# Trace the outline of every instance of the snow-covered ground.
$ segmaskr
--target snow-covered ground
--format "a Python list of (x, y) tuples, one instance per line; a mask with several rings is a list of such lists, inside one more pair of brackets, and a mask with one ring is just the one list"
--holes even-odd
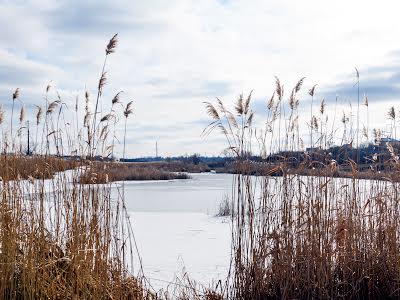
[(174, 282), (175, 277), (182, 278), (184, 273), (187, 273), (190, 279), (207, 286), (211, 283), (226, 278), (230, 259), (230, 224), (221, 219), (212, 217), (202, 213), (146, 212), (138, 212), (132, 214), (134, 222), (134, 231), (142, 261), (145, 276), (156, 290), (167, 287), (170, 282)]

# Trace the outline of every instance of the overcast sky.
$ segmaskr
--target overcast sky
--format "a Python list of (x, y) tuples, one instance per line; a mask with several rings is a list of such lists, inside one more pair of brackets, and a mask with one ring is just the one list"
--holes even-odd
[(65, 101), (72, 107), (77, 94), (81, 96), (83, 109), (83, 91), (87, 89), (94, 93), (103, 62), (105, 46), (114, 33), (119, 33), (119, 44), (115, 54), (111, 55), (107, 66), (108, 78), (103, 101), (109, 103), (113, 95), (120, 90), (124, 91), (122, 99), (125, 103), (134, 99), (134, 114), (128, 124), (128, 156), (146, 156), (155, 154), (155, 141), (158, 141), (160, 155), (198, 154), (219, 155), (226, 145), (216, 133), (204, 139), (200, 134), (208, 121), (202, 101), (210, 101), (218, 97), (230, 103), (240, 94), (254, 90), (253, 107), (256, 113), (256, 124), (263, 124), (266, 99), (270, 97), (274, 88), (274, 75), (278, 76), (287, 87), (291, 87), (301, 77), (306, 77), (302, 102), (305, 106), (310, 100), (305, 91), (317, 83), (317, 99), (326, 98), (329, 111), (337, 93), (343, 105), (356, 99), (354, 84), (354, 66), (361, 71), (361, 92), (369, 94), (372, 126), (384, 127), (387, 122), (386, 113), (390, 105), (397, 105), (396, 110), (400, 110), (400, 58), (400, 29), (398, 18), (400, 6), (396, 1), (248, 1), (243, 0), (195, 1), (172, 0), (166, 1), (104, 1), (100, 0), (90, 1), (24, 1), (0, 1), (0, 96), (4, 105), (10, 109), (12, 91), (18, 86), (21, 90), (21, 99), (32, 113), (34, 104), (42, 105), (44, 91), (49, 81), (59, 90)]

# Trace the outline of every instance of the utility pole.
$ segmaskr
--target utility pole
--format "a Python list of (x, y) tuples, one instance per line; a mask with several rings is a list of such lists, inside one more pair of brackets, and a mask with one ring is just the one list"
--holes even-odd
[(156, 159), (158, 156), (158, 143), (156, 140)]
[(27, 122), (27, 155), (29, 156), (31, 154), (30, 149), (30, 134), (29, 119)]

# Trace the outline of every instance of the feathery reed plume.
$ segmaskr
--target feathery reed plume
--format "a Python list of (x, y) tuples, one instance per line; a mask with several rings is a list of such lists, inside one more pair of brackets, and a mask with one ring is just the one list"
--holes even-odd
[(273, 108), (274, 104), (275, 91), (274, 91), (271, 97), (267, 103), (267, 107), (269, 111), (270, 110)]
[(13, 94), (13, 100), (15, 100), (19, 98), (19, 93), (20, 95), (19, 88), (17, 88)]
[(206, 111), (209, 116), (214, 120), (219, 120), (221, 119), (218, 112), (214, 106), (209, 102), (204, 102), (206, 105)]
[(20, 110), (19, 119), (20, 126), (17, 132), (17, 136), (19, 137), (19, 152), (22, 153), (22, 130), (26, 127), (22, 126), (22, 124), (24, 122), (25, 116), (25, 111), (24, 106), (23, 104)]
[(235, 109), (238, 115), (242, 115), (244, 110), (243, 109), (243, 94), (240, 94), (235, 105)]
[(112, 105), (114, 105), (118, 103), (120, 103), (120, 94), (124, 91), (122, 91), (118, 92), (113, 98), (112, 101)]
[(295, 94), (295, 90), (293, 89), (289, 98), (289, 99), (288, 103), (291, 110), (294, 110), (296, 101)]
[(253, 91), (253, 89), (249, 94), (247, 98), (246, 97), (246, 101), (243, 104), (243, 113), (247, 115), (249, 111), (249, 106), (251, 99)]
[(245, 128), (249, 128), (251, 127), (254, 116), (254, 112), (250, 112), (250, 113), (247, 119), (246, 123)]
[(3, 124), (5, 115), (5, 111), (4, 110), (3, 105), (0, 104), (0, 125)]
[(207, 114), (212, 118), (212, 122), (202, 131), (202, 136), (205, 136), (211, 133), (214, 129), (218, 128), (224, 135), (229, 145), (228, 151), (232, 151), (237, 157), (244, 157), (250, 154), (251, 151), (250, 142), (246, 140), (242, 139), (247, 132), (252, 132), (252, 125), (254, 114), (250, 109), (251, 92), (244, 102), (242, 93), (235, 102), (235, 110), (237, 114), (237, 121), (233, 114), (225, 108), (221, 100), (217, 98), (218, 105), (215, 106), (209, 102), (204, 102)]
[(107, 79), (106, 75), (107, 73), (108, 72), (103, 72), (99, 81), (98, 86), (99, 95), (101, 96), (103, 91), (103, 89), (106, 83)]
[(315, 91), (315, 89), (317, 85), (314, 85), (310, 90), (309, 88), (309, 92), (308, 92), (310, 96), (312, 96), (313, 98)]
[(126, 119), (131, 113), (132, 115), (133, 111), (132, 104), (133, 106), (133, 101), (130, 101), (126, 106), (124, 110), (124, 115)]
[(117, 39), (118, 34), (115, 34), (110, 40), (107, 46), (106, 47), (106, 55), (108, 55), (115, 52), (115, 48), (117, 47), (118, 41), (118, 37)]
[(41, 106), (35, 105), (37, 110), (36, 113), (36, 128), (35, 145), (35, 151), (37, 154), (38, 140), (39, 124), (40, 124), (43, 112), (43, 110)]
[(326, 102), (325, 104), (325, 99), (322, 99), (320, 106), (320, 111), (321, 115), (323, 115), (325, 110)]
[(53, 113), (60, 103), (60, 101), (58, 100), (54, 100), (56, 101), (51, 102), (48, 107), (46, 113), (47, 115)]
[(276, 93), (278, 96), (279, 100), (281, 100), (282, 99), (284, 90), (283, 85), (281, 85), (279, 78), (275, 76), (275, 80), (276, 90), (275, 88)]
[(12, 109), (11, 116), (10, 127), (11, 129), (10, 128), (11, 134), (11, 141), (13, 138), (13, 119), (14, 111), (15, 99), (16, 101), (19, 97), (20, 93), (19, 88), (16, 88), (16, 89), (13, 94), (12, 97), (13, 102), (12, 103)]
[(36, 105), (37, 110), (36, 115), (36, 125), (39, 125), (41, 120), (42, 114), (42, 108), (43, 107), (39, 106)]
[(315, 117), (317, 116), (313, 116), (312, 121), (312, 126), (315, 131), (318, 131), (318, 127), (319, 127), (317, 118)]
[(20, 115), (19, 118), (20, 124), (22, 124), (25, 118), (25, 111), (24, 106), (22, 106), (20, 111)]
[(396, 115), (395, 110), (395, 109), (392, 105), (392, 108), (391, 106), (387, 114), (389, 119), (391, 120), (395, 120)]
[(127, 121), (128, 116), (133, 113), (133, 107), (132, 109), (133, 101), (130, 101), (126, 106), (123, 113), (124, 113), (125, 119), (124, 131), (123, 148), (123, 157), (125, 160), (126, 139), (126, 135)]
[(295, 86), (294, 90), (296, 94), (297, 93), (300, 91), (300, 90), (304, 82), (305, 78), (306, 77), (304, 77), (300, 79)]
[(101, 122), (109, 121), (112, 117), (114, 115), (110, 114), (106, 114), (108, 115), (103, 116), (100, 121)]

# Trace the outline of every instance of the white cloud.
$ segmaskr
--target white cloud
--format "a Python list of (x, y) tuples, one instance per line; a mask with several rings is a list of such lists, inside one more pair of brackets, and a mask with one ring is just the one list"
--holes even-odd
[[(354, 82), (351, 74), (355, 65), (362, 71), (362, 89), (374, 84), (373, 78), (379, 78), (376, 94), (386, 95), (378, 100), (392, 102), (400, 81), (393, 77), (389, 85), (382, 85), (384, 72), (378, 69), (398, 64), (400, 55), (388, 54), (397, 52), (400, 29), (396, 23), (399, 6), (396, 1), (369, 2), (363, 1), (258, 1), (182, 1), (117, 1), (38, 1), (0, 2), (0, 57), (3, 61), (0, 73), (1, 95), (11, 94), (16, 85), (31, 92), (36, 91), (35, 100), (49, 80), (53, 80), (72, 105), (76, 91), (82, 92), (87, 86), (94, 94), (104, 55), (104, 47), (109, 37), (119, 31), (120, 43), (116, 53), (111, 56), (108, 64), (109, 78), (104, 100), (107, 104), (115, 92), (124, 90), (124, 101), (135, 99), (135, 115), (129, 122), (129, 140), (135, 141), (128, 148), (128, 154), (134, 156), (150, 154), (156, 140), (162, 140), (166, 155), (196, 152), (218, 155), (225, 146), (213, 140), (204, 141), (200, 136), (206, 118), (202, 102), (218, 96), (226, 101), (233, 101), (239, 93), (254, 90), (254, 98), (258, 103), (269, 97), (274, 87), (274, 75), (278, 75), (286, 86), (291, 86), (301, 77), (306, 76), (305, 90), (317, 82), (322, 93), (326, 93), (328, 104), (332, 103), (335, 89), (340, 92), (347, 86), (346, 98)], [(386, 113), (379, 107), (383, 114), (377, 120), (385, 123)], [(149, 133), (138, 132), (154, 126), (158, 127)], [(303, 102), (309, 100), (305, 95)], [(261, 123), (262, 111), (258, 122)]]

